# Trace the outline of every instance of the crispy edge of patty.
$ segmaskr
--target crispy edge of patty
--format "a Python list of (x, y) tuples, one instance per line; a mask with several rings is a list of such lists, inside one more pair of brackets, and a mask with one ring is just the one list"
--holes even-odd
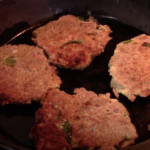
[[(150, 57), (147, 52), (150, 50), (148, 45), (150, 40), (150, 36), (149, 36), (145, 34), (141, 34), (141, 35), (135, 37), (129, 40), (125, 41), (122, 42), (118, 44), (114, 52), (114, 54), (111, 58), (109, 62), (109, 72), (112, 77), (111, 83), (110, 83), (114, 93), (116, 97), (119, 97), (119, 93), (120, 93), (126, 96), (130, 101), (134, 102), (137, 96), (145, 97), (149, 95), (150, 95), (149, 85), (144, 86), (144, 84), (147, 79), (142, 80), (145, 75), (145, 79), (148, 74), (146, 67), (144, 67), (147, 63), (146, 61), (144, 65), (139, 62), (143, 62), (144, 59), (148, 61), (148, 58), (146, 57)], [(121, 71), (125, 73), (121, 76), (123, 77), (122, 82), (120, 76), (118, 76), (118, 69), (120, 72), (120, 67), (124, 69)], [(121, 59), (118, 58), (121, 57), (125, 57), (123, 56), (127, 55), (126, 58)], [(130, 87), (129, 86), (133, 84), (135, 85)], [(132, 64), (130, 66), (130, 62), (131, 60)], [(141, 71), (136, 70), (138, 69), (141, 69)], [(128, 73), (127, 73), (126, 72), (127, 70), (128, 68)], [(131, 71), (131, 73), (130, 74), (129, 68)], [(125, 77), (126, 73), (127, 75), (127, 77)], [(129, 78), (128, 74), (131, 76)], [(128, 56), (129, 58), (128, 60), (127, 58)], [(143, 52), (147, 51), (146, 52), (146, 53)], [(126, 79), (126, 83), (125, 81)]]
[[(74, 69), (80, 69), (82, 70), (89, 66), (94, 57), (99, 55), (103, 52), (106, 45), (111, 38), (109, 35), (112, 32), (110, 28), (106, 25), (101, 25), (94, 21), (93, 17), (89, 17), (89, 21), (82, 21), (78, 19), (78, 17), (71, 15), (66, 15), (59, 18), (59, 19), (55, 21), (51, 21), (47, 24), (33, 31), (34, 36), (33, 41), (45, 50), (49, 56), (49, 58), (50, 62), (60, 67)], [(78, 30), (73, 31), (76, 27)], [(80, 24), (85, 27), (83, 29)], [(58, 30), (54, 29), (58, 26)], [(60, 30), (60, 34), (56, 32)], [(59, 24), (63, 24), (60, 27)], [(50, 36), (54, 34), (54, 37)], [(70, 25), (72, 27), (67, 27)]]
[[(102, 94), (98, 95), (91, 91), (87, 91), (83, 88), (73, 90), (76, 93), (73, 96), (66, 93), (57, 89), (50, 90), (47, 96), (43, 102), (43, 106), (36, 113), (36, 121), (33, 127), (32, 126), (30, 137), (33, 141), (37, 149), (38, 150), (45, 150), (52, 149), (57, 150), (58, 140), (60, 144), (62, 149), (66, 147), (70, 149), (79, 148), (91, 148), (91, 150), (94, 150), (94, 148), (103, 149), (107, 148), (111, 149), (115, 149), (114, 145), (121, 148), (134, 144), (134, 140), (138, 137), (136, 130), (129, 117), (129, 114), (125, 107), (115, 99), (110, 99), (110, 94)], [(56, 135), (52, 135), (49, 127), (47, 126), (52, 126), (56, 133), (58, 132), (60, 133)], [(57, 144), (50, 141), (51, 137), (53, 139), (58, 139)], [(94, 126), (92, 132), (89, 127), (92, 122)], [(93, 130), (97, 128), (99, 130), (95, 132)], [(112, 126), (117, 123), (118, 121), (118, 126)], [(97, 115), (94, 118), (93, 114)], [(113, 136), (109, 134), (114, 133)], [(104, 115), (99, 115), (98, 113), (102, 114)], [(95, 125), (99, 126), (99, 127), (95, 127)], [(65, 138), (66, 142), (63, 141)], [(54, 136), (53, 138), (50, 136)]]
[(7, 104), (12, 103), (27, 104), (32, 102), (30, 101), (39, 101), (44, 98), (46, 94), (48, 89), (55, 88), (59, 88), (61, 83), (61, 79), (57, 76), (57, 72), (56, 67), (52, 66), (49, 64), (47, 59), (44, 54), (42, 49), (39, 48), (34, 46), (30, 46), (23, 44), (20, 45), (5, 45), (1, 47), (0, 48), (0, 71), (1, 69), (0, 78), (0, 104), (4, 105)]

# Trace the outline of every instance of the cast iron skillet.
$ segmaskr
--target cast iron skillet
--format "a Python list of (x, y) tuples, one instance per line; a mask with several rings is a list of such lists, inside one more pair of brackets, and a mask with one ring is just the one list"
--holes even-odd
[[(114, 38), (108, 44), (104, 53), (98, 57), (96, 57), (92, 63), (88, 68), (83, 71), (75, 71), (59, 69), (59, 74), (63, 82), (61, 89), (71, 94), (74, 88), (79, 87), (84, 87), (88, 90), (96, 91), (94, 92), (98, 93), (102, 93), (111, 92), (111, 97), (115, 97), (114, 96), (111, 89), (109, 84), (111, 78), (108, 73), (108, 62), (113, 53), (115, 46), (119, 42), (143, 33), (149, 33), (149, 28), (148, 23), (146, 20), (147, 12), (146, 8), (148, 8), (149, 4), (142, 1), (138, 1), (138, 4), (133, 1), (99, 1), (87, 1), (87, 4), (83, 1), (78, 2), (62, 1), (61, 2), (57, 1), (41, 1), (39, 0), (35, 2), (31, 1), (31, 3), (24, 2), (24, 0), (16, 1), (6, 0), (5, 3), (2, 1), (0, 1), (0, 16), (1, 16), (3, 12), (7, 12), (6, 15), (8, 18), (4, 20), (0, 17), (0, 19), (2, 25), (1, 28), (6, 27), (8, 28), (0, 34), (0, 44), (2, 45), (6, 43), (17, 44), (27, 44), (31, 45), (35, 44), (31, 40), (32, 34), (32, 30), (39, 26), (44, 24), (48, 21), (55, 19), (64, 14), (75, 14), (75, 15), (87, 17), (87, 10), (91, 10), (93, 15), (98, 19), (100, 23), (104, 24), (108, 24), (114, 32), (114, 33), (110, 35)], [(8, 149), (17, 150), (25, 150), (34, 149), (32, 142), (28, 140), (28, 136), (30, 129), (34, 122), (34, 114), (37, 109), (42, 106), (36, 102), (31, 105), (24, 105), (26, 106), (16, 105), (0, 106), (0, 145)], [(123, 103), (126, 107), (130, 113), (132, 121), (135, 125), (140, 136), (139, 140), (136, 140), (136, 144), (126, 149), (130, 150), (139, 149), (143, 149), (148, 150), (150, 146), (150, 141), (148, 140), (150, 137), (150, 133), (148, 130), (147, 125), (150, 124), (149, 117), (149, 97), (145, 98), (138, 98), (134, 104), (121, 95), (119, 101)], [(14, 14), (9, 12), (8, 8), (13, 9), (14, 7)], [(139, 10), (144, 10), (142, 14), (138, 13), (139, 8), (142, 8)], [(26, 4), (28, 9), (28, 12), (23, 9)], [(7, 24), (9, 19), (14, 21), (8, 22), (13, 25)], [(134, 9), (130, 10), (131, 6), (134, 6)], [(37, 14), (37, 8), (41, 15)], [(20, 13), (20, 14), (16, 12), (20, 9)], [(26, 13), (26, 18), (25, 16), (21, 16)], [(36, 9), (32, 7), (36, 5)], [(44, 6), (41, 10), (40, 6)], [(122, 8), (122, 12), (119, 10)], [(30, 11), (32, 11), (32, 17)], [(13, 14), (15, 18), (12, 18)], [(134, 15), (137, 13), (139, 15)], [(23, 11), (21, 11), (22, 7)], [(139, 21), (144, 20), (141, 22)]]

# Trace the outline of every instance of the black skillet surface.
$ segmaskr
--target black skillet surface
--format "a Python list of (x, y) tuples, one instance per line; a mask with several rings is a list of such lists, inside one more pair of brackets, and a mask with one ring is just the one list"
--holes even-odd
[[(114, 96), (111, 89), (109, 84), (111, 78), (108, 73), (108, 62), (113, 53), (116, 44), (123, 40), (133, 37), (142, 33), (143, 32), (132, 27), (119, 22), (113, 18), (99, 15), (96, 13), (94, 13), (95, 17), (98, 19), (100, 23), (109, 25), (114, 33), (110, 35), (114, 38), (108, 44), (104, 53), (101, 55), (95, 58), (91, 65), (86, 69), (82, 71), (73, 71), (69, 70), (59, 69), (59, 74), (63, 82), (63, 83), (60, 89), (72, 94), (73, 89), (77, 87), (84, 87), (88, 90), (96, 91), (94, 92), (98, 93), (102, 93), (111, 92), (111, 97), (115, 97)], [(17, 150), (30, 149), (34, 149), (32, 142), (28, 140), (28, 136), (30, 129), (34, 122), (34, 114), (36, 110), (40, 107), (40, 104), (34, 103), (31, 105), (22, 106), (20, 105), (16, 105), (0, 106), (0, 132), (7, 137), (6, 142), (0, 137), (0, 145), (5, 146), (5, 144), (7, 148), (13, 147), (11, 149)], [(149, 98), (137, 98), (136, 102), (132, 103), (123, 96), (120, 96), (119, 101), (123, 103), (127, 108), (130, 112), (132, 121), (135, 125), (137, 129), (140, 138), (136, 140), (136, 144), (140, 143), (150, 138), (150, 133), (148, 129), (147, 125), (150, 124), (149, 117), (150, 119), (149, 112)], [(14, 34), (18, 33), (24, 29), (29, 27), (28, 23), (24, 22), (21, 22), (6, 30), (1, 34), (0, 41), (1, 45), (7, 42)], [(10, 42), (13, 44), (26, 44), (33, 45), (33, 42), (31, 41), (32, 33), (32, 29), (19, 35), (15, 39)], [(134, 145), (131, 149), (138, 149)], [(17, 30), (19, 32), (13, 32)], [(148, 143), (145, 142), (148, 147)], [(81, 13), (77, 15), (82, 15)], [(143, 149), (145, 147), (142, 145)], [(13, 141), (13, 144), (10, 142)], [(7, 37), (5, 38), (1, 37)]]

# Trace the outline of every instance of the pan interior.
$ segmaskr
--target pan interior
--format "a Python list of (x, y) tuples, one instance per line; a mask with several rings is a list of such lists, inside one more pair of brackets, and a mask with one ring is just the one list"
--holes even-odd
[[(108, 63), (113, 53), (117, 43), (129, 39), (142, 33), (143, 32), (135, 28), (120, 22), (114, 18), (107, 16), (95, 15), (94, 17), (98, 19), (100, 24), (105, 24), (109, 25), (113, 32), (111, 35), (112, 39), (107, 45), (104, 52), (99, 56), (94, 59), (89, 67), (82, 71), (73, 70), (65, 69), (58, 68), (59, 74), (63, 82), (60, 88), (68, 93), (72, 94), (74, 89), (80, 87), (84, 87), (89, 90), (96, 92), (97, 94), (110, 92), (113, 99), (114, 96), (110, 87), (110, 82), (111, 78), (108, 72)], [(34, 116), (35, 112), (41, 105), (36, 103), (32, 103), (31, 105), (14, 105), (0, 106), (0, 132), (1, 132), (15, 142), (27, 148), (34, 148), (33, 144), (28, 138), (29, 133), (32, 126), (34, 122), (35, 118)], [(148, 124), (150, 124), (150, 97), (144, 98), (139, 98), (133, 103), (128, 100), (128, 99), (121, 95), (119, 99), (120, 102), (123, 103), (130, 113), (131, 118), (134, 125), (136, 126), (139, 137), (136, 141), (137, 144), (150, 138), (150, 133), (148, 130)], [(25, 30), (13, 38), (10, 38), (9, 44), (25, 44), (34, 45), (31, 39), (32, 37), (32, 31), (36, 28), (36, 24), (33, 28), (29, 28)], [(12, 31), (14, 31), (16, 26), (15, 26), (6, 31), (2, 34), (7, 36)], [(44, 23), (46, 22), (42, 20), (41, 25)], [(6, 44), (9, 41), (5, 41)], [(20, 23), (21, 28), (22, 23)], [(37, 27), (40, 25), (38, 23)], [(1, 45), (4, 43), (0, 43)]]

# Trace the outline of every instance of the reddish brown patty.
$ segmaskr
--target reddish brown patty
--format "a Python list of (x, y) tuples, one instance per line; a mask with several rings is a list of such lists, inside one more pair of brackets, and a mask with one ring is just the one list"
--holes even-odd
[(59, 88), (61, 83), (61, 82), (60, 78), (56, 75), (56, 68), (52, 66), (50, 66), (43, 52), (40, 48), (32, 46), (22, 45), (14, 46), (16, 45), (7, 45), (0, 47), (0, 104), (4, 105), (10, 103), (21, 103), (19, 104), (29, 103), (33, 100), (40, 100), (44, 97), (47, 92), (48, 89), (55, 88)]
[(72, 15), (67, 15), (59, 18), (58, 20), (49, 22), (49, 23), (44, 26), (37, 29), (33, 32), (35, 36), (35, 38), (33, 38), (34, 42), (36, 43), (46, 51), (49, 56), (49, 58), (50, 62), (56, 65), (63, 67), (74, 69), (83, 69), (89, 65), (94, 57), (102, 53), (103, 52), (106, 45), (110, 39), (109, 35), (111, 32), (110, 28), (106, 25), (102, 25), (98, 24), (90, 18), (89, 21), (81, 21), (79, 18)]
[(150, 95), (150, 36), (143, 34), (129, 40), (119, 43), (116, 48), (114, 54), (111, 59), (109, 63), (109, 67), (110, 67), (109, 71), (112, 76), (111, 85), (116, 96), (119, 97), (119, 93), (120, 93), (126, 96), (129, 100), (134, 101), (136, 98), (136, 96), (146, 97), (146, 96)]
[(125, 107), (115, 99), (110, 99), (109, 94), (102, 94), (98, 95), (91, 91), (87, 91), (83, 88), (73, 90), (76, 94), (70, 95), (57, 89), (54, 89), (49, 92), (43, 103), (43, 106), (36, 113), (36, 122), (32, 128), (30, 137), (32, 138), (37, 149), (38, 150), (56, 150), (67, 149), (67, 148), (71, 150), (75, 148), (84, 148), (92, 150), (96, 148), (101, 150), (113, 150), (117, 149), (114, 146), (122, 148), (131, 145), (138, 136), (136, 130), (129, 117), (129, 114)]

